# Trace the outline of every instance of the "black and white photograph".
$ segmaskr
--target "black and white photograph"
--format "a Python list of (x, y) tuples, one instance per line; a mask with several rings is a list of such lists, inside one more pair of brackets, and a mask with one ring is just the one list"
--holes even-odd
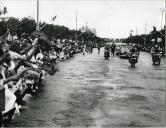
[(166, 0), (0, 0), (0, 128), (11, 127), (25, 127), (88, 128), (147, 127), (166, 127), (166, 71), (165, 44)]

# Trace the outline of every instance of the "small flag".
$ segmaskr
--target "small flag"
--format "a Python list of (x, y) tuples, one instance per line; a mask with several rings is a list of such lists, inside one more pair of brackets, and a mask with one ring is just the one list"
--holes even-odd
[(53, 17), (52, 20), (54, 21), (56, 19), (57, 15)]
[(3, 14), (6, 14), (7, 12), (7, 8), (5, 7), (4, 6)]

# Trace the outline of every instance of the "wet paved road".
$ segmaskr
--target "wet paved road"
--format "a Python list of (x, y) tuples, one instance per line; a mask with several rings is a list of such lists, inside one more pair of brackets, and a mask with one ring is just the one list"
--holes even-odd
[(47, 76), (47, 80), (45, 81), (45, 85), (37, 96), (33, 97), (28, 97), (28, 101), (26, 109), (21, 112), (21, 117), (18, 117), (9, 125), (14, 126), (26, 126), (30, 127), (33, 126), (74, 127), (113, 127), (155, 126), (157, 127), (164, 126), (165, 118), (165, 92), (164, 94), (165, 86), (165, 76), (166, 68), (164, 64), (165, 59), (162, 59), (162, 62), (160, 66), (153, 66), (151, 60), (150, 54), (141, 52), (139, 62), (135, 68), (131, 68), (128, 60), (122, 59), (116, 56), (112, 57), (108, 60), (104, 60), (103, 54), (102, 52), (99, 56), (95, 50), (93, 54), (86, 54), (84, 57), (81, 53), (71, 59), (58, 64), (60, 71), (53, 76)]

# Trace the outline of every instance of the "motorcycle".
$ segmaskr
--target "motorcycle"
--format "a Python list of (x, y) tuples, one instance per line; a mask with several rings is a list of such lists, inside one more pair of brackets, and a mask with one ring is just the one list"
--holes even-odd
[(105, 50), (104, 53), (105, 60), (108, 60), (110, 56), (110, 51), (109, 50)]
[(152, 53), (152, 59), (153, 65), (158, 64), (156, 65), (160, 65), (161, 59), (161, 54), (159, 53)]
[(129, 57), (129, 62), (133, 68), (134, 66), (135, 68), (135, 64), (138, 63), (138, 55), (135, 53), (130, 56)]

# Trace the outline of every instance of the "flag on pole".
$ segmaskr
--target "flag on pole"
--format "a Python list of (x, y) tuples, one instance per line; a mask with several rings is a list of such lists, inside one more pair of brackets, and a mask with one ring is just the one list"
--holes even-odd
[(6, 14), (7, 13), (7, 9), (8, 8), (4, 7), (3, 12), (3, 14)]
[(137, 28), (136, 26), (136, 35), (138, 35)]
[(52, 20), (54, 21), (56, 19), (57, 15), (53, 17)]

